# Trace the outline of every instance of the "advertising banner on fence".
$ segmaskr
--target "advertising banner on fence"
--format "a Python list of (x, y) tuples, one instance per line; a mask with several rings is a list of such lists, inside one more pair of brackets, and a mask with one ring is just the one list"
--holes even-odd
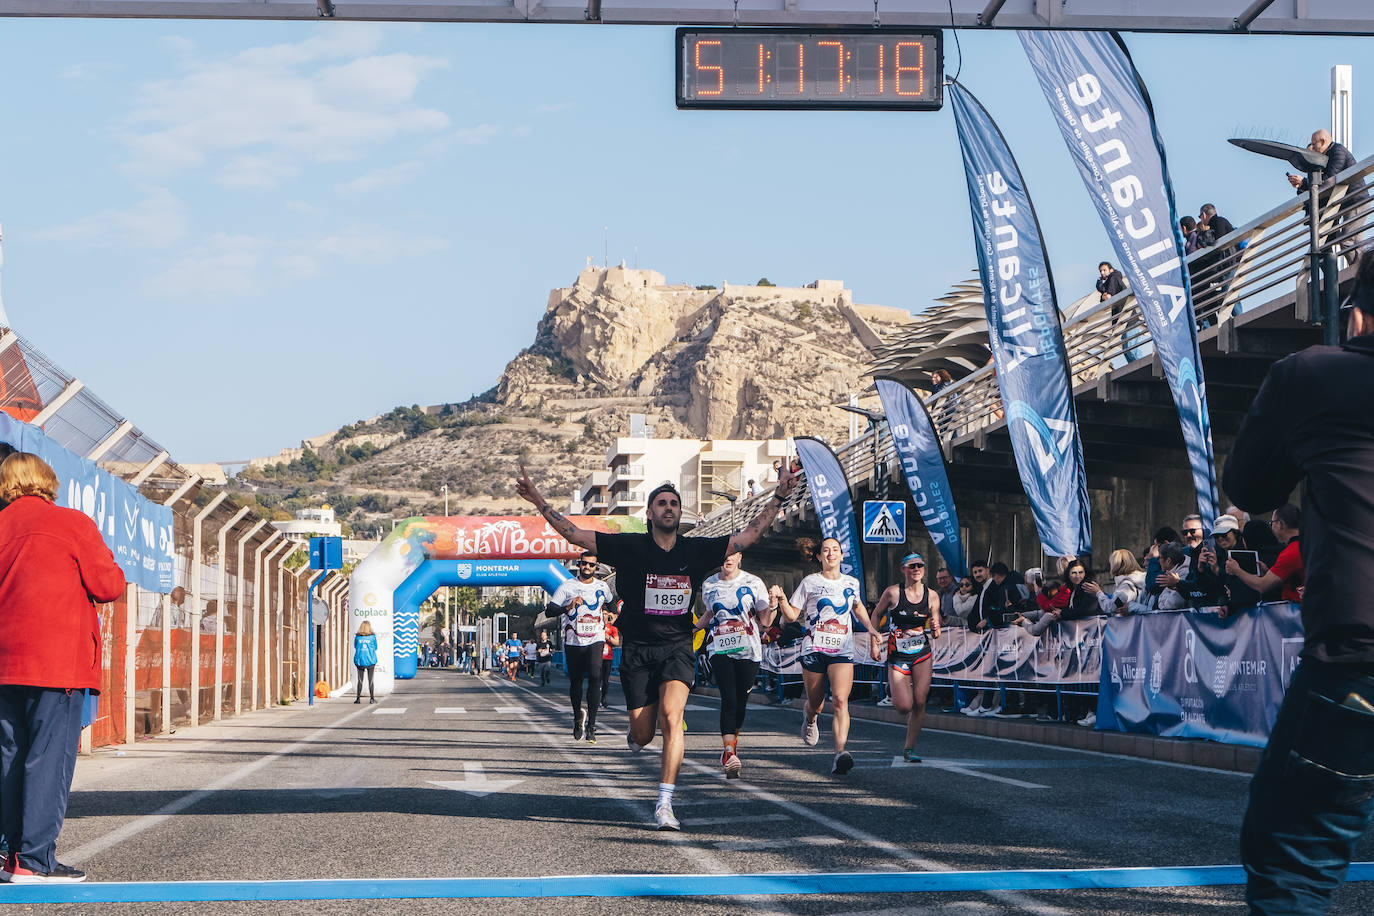
[(898, 461), (903, 471), (917, 512), (949, 569), (958, 577), (968, 574), (954, 501), (937, 435), (924, 405), (908, 387), (895, 379), (878, 377), (875, 383), (884, 411)]
[(1018, 32), (1066, 144), (1101, 218), (1144, 317), (1175, 401), (1193, 475), (1199, 511), (1206, 520), (1218, 516), (1216, 479), (1209, 418), (1190, 287), (1166, 159), (1147, 94), (1124, 47), (1113, 33), (1046, 31)]
[(168, 593), (173, 589), (175, 550), (172, 510), (142, 497), (137, 489), (98, 467), (96, 463), (74, 454), (47, 437), (39, 427), (17, 421), (0, 412), (0, 439), (20, 450), (36, 454), (54, 468), (59, 482), (56, 504), (81, 511), (92, 518), (130, 582), (153, 592)]
[(1212, 614), (1155, 614), (1122, 618), (1107, 630), (1104, 646), (1104, 671), (1098, 709), (1098, 728), (1175, 737), (1207, 738), (1228, 743), (1261, 746), (1266, 742), (1304, 642), (1299, 606), (1288, 603), (1258, 605), (1224, 619)]
[(1069, 368), (1045, 245), (1023, 176), (995, 122), (974, 96), (956, 82), (949, 86), (967, 184), (991, 350), (1021, 484), (1031, 504), (1038, 534), (1046, 554), (1064, 557), (1091, 553), (1090, 520), (1084, 461), (1071, 388)]
[[(940, 639), (932, 641), (933, 676), (963, 682), (1005, 682), (1077, 685), (1097, 685), (1101, 671), (1101, 646), (1105, 618), (1059, 622), (1037, 638), (1020, 626), (976, 632), (961, 628), (945, 628)], [(796, 673), (801, 670), (798, 661), (801, 641), (787, 647), (772, 645), (765, 647), (763, 667), (776, 673)], [(871, 657), (867, 639), (855, 638), (855, 661), (859, 664), (883, 664), (884, 657)]]
[(843, 552), (841, 571), (856, 578), (861, 584), (865, 583), (862, 564), (861, 545), (850, 487), (839, 460), (826, 444), (812, 437), (798, 437), (794, 440), (797, 453), (806, 475), (806, 481), (819, 522), (822, 536), (838, 538)]

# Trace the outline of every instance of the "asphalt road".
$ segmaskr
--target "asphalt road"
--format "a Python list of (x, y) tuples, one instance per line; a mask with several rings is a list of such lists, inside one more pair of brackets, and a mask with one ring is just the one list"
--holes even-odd
[[(684, 832), (669, 834), (652, 829), (658, 755), (631, 756), (624, 747), (624, 710), (602, 711), (598, 744), (573, 741), (564, 681), (547, 689), (426, 669), (374, 706), (339, 699), (255, 713), (80, 760), (58, 857), (87, 869), (93, 881), (145, 881), (637, 874), (720, 874), (1102, 868), (1234, 864), (1247, 776), (968, 735), (927, 731), (920, 742), (925, 764), (901, 764), (902, 728), (855, 718), (849, 744), (859, 764), (846, 778), (830, 775), (830, 717), (823, 717), (821, 746), (808, 749), (800, 740), (797, 710), (753, 705), (740, 748), (745, 778), (726, 782), (720, 771), (716, 700), (694, 696), (688, 708), (687, 760), (674, 803)], [(254, 913), (588, 913), (632, 909), (659, 914), (773, 913), (1132, 914), (1235, 912), (1240, 908), (1240, 887), (654, 898), (631, 901), (585, 898), (234, 903), (56, 904), (35, 907), (45, 912)], [(1374, 886), (1347, 884), (1333, 913), (1374, 913)], [(1374, 843), (1366, 841), (1357, 858), (1374, 858)]]

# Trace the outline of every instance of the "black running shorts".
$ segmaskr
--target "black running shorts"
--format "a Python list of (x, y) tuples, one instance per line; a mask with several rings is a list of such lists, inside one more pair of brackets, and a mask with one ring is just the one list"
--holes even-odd
[(661, 685), (670, 681), (680, 681), (691, 687), (695, 680), (696, 661), (690, 639), (675, 644), (642, 646), (638, 645), (627, 645), (621, 648), (620, 675), (627, 706), (631, 710), (659, 703)]

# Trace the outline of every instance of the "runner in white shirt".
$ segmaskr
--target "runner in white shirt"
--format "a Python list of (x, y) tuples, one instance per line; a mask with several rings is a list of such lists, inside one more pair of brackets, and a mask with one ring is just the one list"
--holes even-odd
[(737, 754), (739, 733), (745, 718), (748, 694), (755, 682), (762, 658), (761, 633), (771, 625), (778, 609), (778, 601), (771, 600), (764, 583), (757, 576), (740, 570), (741, 554), (732, 552), (725, 559), (720, 572), (705, 580), (700, 596), (705, 609), (695, 628), (710, 631), (706, 647), (711, 659), (711, 668), (720, 691), (720, 728), (723, 745), (721, 761), (727, 778), (738, 778), (743, 767)]
[(832, 697), (834, 756), (832, 773), (845, 775), (855, 763), (845, 748), (849, 726), (848, 700), (853, 681), (853, 623), (856, 618), (869, 632), (872, 656), (877, 657), (880, 649), (879, 637), (860, 598), (861, 586), (856, 579), (841, 572), (842, 549), (838, 539), (827, 537), (822, 540), (817, 554), (823, 570), (805, 577), (788, 602), (780, 586), (774, 586), (769, 594), (778, 601), (784, 618), (792, 622), (803, 616), (805, 629), (801, 659), (806, 696), (803, 712), (802, 737), (805, 744), (815, 746), (819, 741), (818, 715), (824, 706), (827, 679)]
[[(595, 578), (597, 560), (594, 552), (586, 552), (577, 560), (577, 577), (563, 582), (555, 592), (550, 602), (562, 609), (561, 623), (565, 657), (570, 683), (570, 696), (574, 717), (573, 740), (585, 738), (588, 743), (595, 743), (596, 716), (600, 700), (603, 645), (606, 639), (603, 609), (610, 607), (613, 600), (611, 588), (603, 581)], [(584, 716), (582, 704), (584, 678), (586, 682), (586, 711)]]

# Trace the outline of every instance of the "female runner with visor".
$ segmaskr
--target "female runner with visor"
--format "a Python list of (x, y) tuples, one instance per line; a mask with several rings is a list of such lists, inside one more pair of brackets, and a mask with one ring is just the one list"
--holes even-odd
[(914, 752), (923, 725), (932, 673), (932, 656), (931, 639), (940, 637), (941, 630), (939, 595), (925, 585), (925, 562), (919, 553), (910, 553), (900, 562), (904, 583), (891, 585), (884, 591), (872, 615), (887, 632), (888, 685), (894, 708), (908, 715), (903, 758), (908, 763), (920, 762), (922, 758)]

